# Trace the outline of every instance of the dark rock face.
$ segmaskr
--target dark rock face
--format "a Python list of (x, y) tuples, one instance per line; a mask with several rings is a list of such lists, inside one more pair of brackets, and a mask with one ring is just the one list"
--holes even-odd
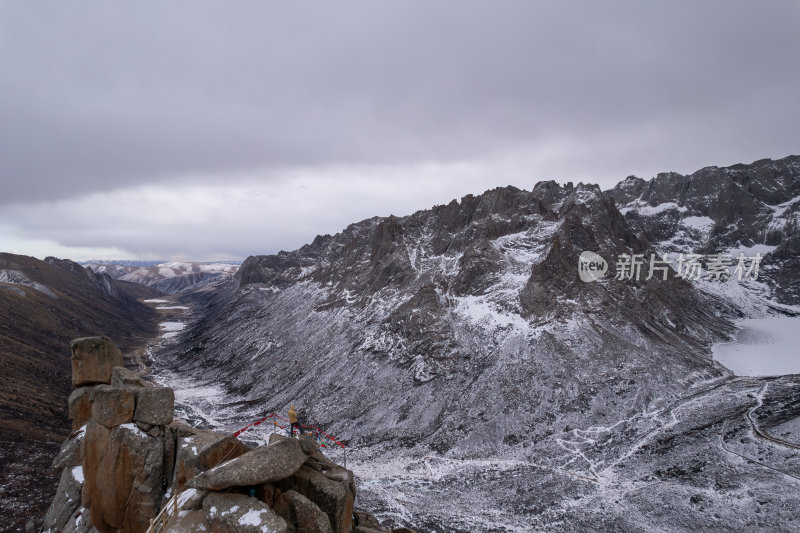
[(287, 523), (292, 524), (296, 530), (309, 533), (332, 533), (330, 522), (328, 516), (310, 500), (301, 494), (291, 490), (281, 494), (278, 501), (274, 507), (276, 513), (285, 519)]
[(481, 295), (494, 283), (502, 261), (502, 254), (494, 248), (489, 240), (482, 240), (469, 244), (459, 260), (459, 269), (452, 283), (452, 290), (457, 296), (476, 295)]
[(239, 284), (244, 285), (254, 283), (270, 283), (280, 288), (284, 281), (290, 279), (285, 276), (285, 272), (299, 272), (302, 265), (301, 261), (296, 256), (285, 254), (280, 254), (276, 256), (252, 257), (247, 259), (236, 273), (235, 278)]

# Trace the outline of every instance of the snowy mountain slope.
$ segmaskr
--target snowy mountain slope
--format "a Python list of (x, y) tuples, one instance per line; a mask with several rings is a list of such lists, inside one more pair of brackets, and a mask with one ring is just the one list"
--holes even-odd
[[(248, 258), (231, 281), (207, 298), (206, 315), (169, 349), (157, 355), (155, 374), (166, 380), (176, 378), (196, 395), (183, 408), (214, 426), (232, 430), (261, 415), (298, 403), (310, 418), (346, 440), (355, 466), (367, 488), (363, 496), (386, 515), (443, 531), (529, 530), (606, 531), (660, 530), (703, 503), (712, 518), (690, 515), (682, 530), (717, 527), (721, 522), (743, 526), (754, 500), (779, 487), (796, 510), (800, 497), (790, 477), (762, 472), (742, 459), (772, 446), (761, 437), (744, 451), (726, 452), (728, 430), (742, 425), (765, 381), (735, 378), (712, 360), (709, 345), (732, 333), (731, 319), (787, 309), (799, 272), (790, 258), (776, 266), (774, 253), (763, 260), (764, 279), (718, 282), (666, 279), (614, 279), (613, 274), (590, 284), (578, 279), (578, 256), (588, 249), (611, 261), (624, 254), (643, 254), (646, 273), (650, 254), (671, 251), (710, 253), (716, 247), (786, 246), (792, 239), (793, 202), (766, 186), (774, 178), (792, 191), (798, 184), (796, 157), (781, 161), (699, 172), (690, 188), (676, 175), (661, 175), (650, 183), (630, 178), (607, 193), (594, 186), (541, 182), (530, 192), (507, 186), (404, 217), (373, 218), (352, 225), (335, 236), (321, 236), (295, 252)], [(788, 421), (800, 414), (792, 400), (798, 390), (790, 379), (773, 401), (789, 405)], [(672, 510), (657, 519), (658, 493), (662, 489), (670, 494)], [(776, 510), (762, 530), (781, 531), (785, 516)], [(762, 227), (778, 227), (775, 218), (788, 221), (764, 243), (757, 240)], [(773, 466), (792, 469), (786, 454), (776, 453)], [(746, 177), (763, 198), (742, 193)], [(734, 202), (744, 205), (734, 217), (723, 208)], [(728, 491), (737, 493), (742, 507), (732, 507)], [(720, 489), (712, 484), (714, 477), (727, 480)], [(696, 184), (707, 179), (720, 181), (707, 187)], [(442, 497), (441, 505), (429, 503), (433, 494)]]
[[(278, 406), (301, 397), (315, 419), (347, 432), (350, 420), (371, 427), (369, 435), (346, 435), (355, 442), (368, 443), (402, 436), (407, 443), (428, 442), (441, 448), (458, 432), (465, 446), (495, 446), (516, 430), (533, 430), (541, 436), (593, 413), (601, 421), (609, 403), (644, 409), (655, 390), (670, 395), (698, 377), (709, 378), (725, 374), (699, 348), (729, 331), (729, 324), (714, 315), (724, 304), (702, 296), (687, 283), (675, 281), (632, 284), (610, 280), (588, 286), (577, 279), (576, 258), (581, 247), (606, 251), (643, 250), (646, 245), (628, 230), (620, 214), (595, 185), (563, 189), (547, 183), (531, 192), (505, 188), (402, 218), (373, 219), (352, 225), (335, 237), (321, 237), (297, 252), (247, 259), (232, 283), (239, 283), (230, 300), (195, 328), (191, 362), (175, 354), (173, 359), (221, 379), (246, 399)], [(552, 416), (552, 404), (562, 409), (556, 428), (532, 423)], [(507, 428), (499, 431), (497, 416), (504, 412)], [(663, 369), (659, 374), (648, 371), (655, 363)], [(685, 347), (691, 346), (699, 352), (687, 356)]]

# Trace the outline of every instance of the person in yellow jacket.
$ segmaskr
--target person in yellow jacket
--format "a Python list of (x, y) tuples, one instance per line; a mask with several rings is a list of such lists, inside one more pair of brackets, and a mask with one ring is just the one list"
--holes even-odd
[(295, 409), (295, 405), (291, 405), (288, 411), (288, 415), (290, 423), (290, 436), (294, 436), (294, 428), (297, 427), (298, 429), (298, 433), (302, 435), (302, 430), (298, 422), (298, 415)]

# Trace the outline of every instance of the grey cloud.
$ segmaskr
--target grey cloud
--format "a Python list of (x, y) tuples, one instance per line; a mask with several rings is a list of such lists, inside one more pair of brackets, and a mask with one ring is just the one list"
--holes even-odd
[[(190, 174), (221, 175), (248, 169), (322, 165), (341, 162), (407, 164), (420, 160), (454, 161), (519, 145), (535, 146), (555, 136), (586, 143), (596, 135), (657, 129), (659, 139), (641, 157), (662, 171), (695, 159), (681, 155), (702, 141), (704, 158), (696, 163), (727, 163), (769, 155), (784, 155), (797, 146), (800, 105), (792, 95), (800, 84), (798, 26), (800, 10), (796, 2), (565, 3), (561, 2), (345, 2), (314, 4), (248, 2), (232, 4), (194, 1), (132, 4), (3, 3), (0, 8), (0, 174), (5, 186), (1, 202), (51, 199), (138, 183), (169, 181)], [(615, 165), (599, 152), (590, 156), (601, 173)]]

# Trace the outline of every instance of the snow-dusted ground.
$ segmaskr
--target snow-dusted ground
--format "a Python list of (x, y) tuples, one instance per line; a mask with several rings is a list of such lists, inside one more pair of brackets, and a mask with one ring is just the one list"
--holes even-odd
[(716, 344), (712, 349), (715, 359), (738, 375), (745, 376), (768, 376), (792, 374), (800, 374), (800, 317), (773, 316), (771, 317), (739, 320), (736, 325), (741, 329), (735, 334), (734, 342)]
[(212, 383), (206, 384), (201, 384), (172, 372), (164, 370), (152, 375), (157, 383), (173, 388), (175, 392), (175, 415), (198, 427), (234, 431), (233, 426), (228, 421), (230, 416), (225, 407), (230, 399), (221, 385)]

